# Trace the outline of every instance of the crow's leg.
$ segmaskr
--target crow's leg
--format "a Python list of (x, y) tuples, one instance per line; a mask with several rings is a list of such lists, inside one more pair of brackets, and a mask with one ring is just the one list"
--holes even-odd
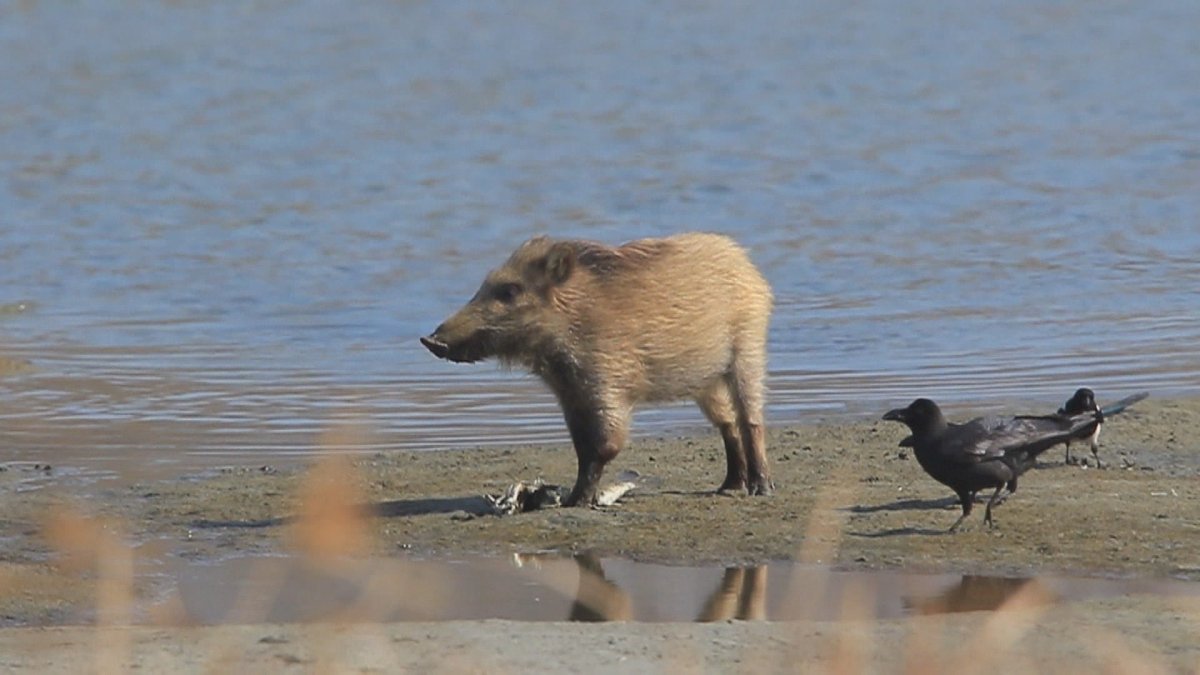
[(985, 521), (989, 528), (993, 526), (992, 513), (992, 508), (1000, 502), (1000, 493), (1005, 486), (1001, 485), (996, 487), (995, 491), (989, 501), (985, 511)]
[(1065, 454), (1064, 465), (1071, 465), (1075, 463), (1075, 462), (1072, 458), (1070, 450), (1071, 448), (1071, 444), (1069, 441), (1065, 443)]
[(1000, 496), (1000, 498), (994, 503), (997, 505), (1004, 503), (1010, 496), (1016, 492), (1017, 488), (1017, 478), (1014, 478), (1006, 484), (1006, 492)]
[(973, 507), (973, 498), (974, 492), (968, 491), (958, 492), (958, 495), (962, 508), (963, 513), (954, 523), (949, 530), (950, 533), (954, 533), (965, 519), (970, 515)]

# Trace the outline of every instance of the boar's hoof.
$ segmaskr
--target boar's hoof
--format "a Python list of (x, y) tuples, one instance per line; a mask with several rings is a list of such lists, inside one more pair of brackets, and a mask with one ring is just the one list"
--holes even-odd
[(717, 488), (716, 493), (722, 495), (739, 496), (747, 494), (747, 487), (744, 479), (739, 481), (726, 480), (721, 486)]
[(773, 493), (774, 487), (770, 480), (763, 479), (752, 481), (748, 489), (750, 495), (759, 496), (768, 496)]
[(445, 343), (430, 336), (420, 338), (421, 343), (436, 357), (444, 359), (448, 357), (449, 351), (449, 346)]
[(597, 503), (596, 492), (594, 489), (590, 491), (585, 491), (573, 490), (570, 494), (562, 503), (562, 507), (594, 507)]

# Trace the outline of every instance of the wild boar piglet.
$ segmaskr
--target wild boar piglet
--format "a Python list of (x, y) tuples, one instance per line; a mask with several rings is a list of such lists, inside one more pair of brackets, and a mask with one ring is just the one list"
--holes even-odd
[(722, 435), (728, 468), (719, 490), (765, 495), (773, 489), (766, 460), (763, 412), (767, 330), (773, 303), (771, 288), (742, 247), (724, 235), (689, 233), (658, 239), (641, 239), (614, 248), (597, 242), (536, 237), (525, 242), (500, 267), (490, 272), (469, 302), (420, 341), (436, 356), (456, 362), (473, 362), (494, 357), (507, 364), (526, 368), (546, 382), (560, 403), (578, 458), (578, 478), (565, 504), (593, 504), (603, 469), (625, 446), (635, 405), (692, 398)]

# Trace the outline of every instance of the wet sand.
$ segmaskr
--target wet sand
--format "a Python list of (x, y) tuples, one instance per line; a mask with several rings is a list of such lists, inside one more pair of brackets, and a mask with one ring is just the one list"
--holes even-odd
[[(1109, 470), (1063, 466), (1061, 447), (1044, 454), (1045, 466), (1023, 477), (1019, 491), (995, 511), (996, 529), (985, 528), (980, 507), (956, 536), (943, 533), (959, 513), (948, 490), (928, 478), (898, 441), (908, 433), (901, 425), (871, 420), (830, 420), (802, 426), (774, 426), (768, 443), (777, 493), (770, 498), (720, 497), (710, 492), (721, 479), (725, 461), (716, 434), (634, 441), (609, 470), (634, 469), (657, 482), (608, 509), (558, 509), (501, 518), (483, 515), (482, 493), (498, 493), (515, 479), (570, 483), (575, 457), (566, 446), (530, 446), (415, 453), (388, 453), (303, 468), (235, 467), (177, 479), (107, 488), (83, 501), (62, 489), (18, 490), (43, 469), (13, 464), (0, 474), (0, 615), (8, 625), (49, 625), (91, 618), (121, 624), (121, 592), (143, 599), (162, 589), (140, 572), (131, 588), (121, 587), (122, 568), (94, 560), (95, 551), (121, 550), (105, 542), (133, 542), (132, 571), (140, 558), (167, 554), (191, 560), (298, 550), (322, 559), (410, 554), (581, 552), (665, 562), (739, 564), (788, 559), (855, 569), (904, 569), (1021, 576), (1044, 574), (1200, 579), (1200, 444), (1191, 433), (1200, 420), (1200, 399), (1150, 400), (1105, 425), (1100, 453)], [(403, 658), (412, 668), (443, 658), (466, 669), (523, 667), (558, 653), (570, 669), (678, 661), (707, 668), (790, 663), (790, 649), (816, 659), (841, 631), (819, 622), (590, 627), (556, 624), (537, 628), (505, 622), (455, 622), (448, 624), (373, 624), (361, 630), (329, 627), (316, 642), (302, 637), (315, 628), (300, 626), (146, 627), (123, 632), (148, 668), (168, 657), (178, 668), (206, 668), (222, 657), (272, 668), (294, 663), (369, 668), (373, 658)], [(1137, 597), (1081, 603), (1014, 614), (1035, 627), (1019, 647), (1071, 664), (1075, 654), (1089, 652), (1084, 635), (1120, 633), (1122, 654), (1179, 669), (1200, 665), (1200, 610), (1190, 602)], [(75, 652), (96, 658), (93, 628), (15, 628), (0, 630), (5, 666), (64, 669)], [(931, 621), (952, 632), (996, 621), (985, 612), (943, 624), (932, 618), (859, 622), (851, 626), (876, 647), (900, 649), (911, 632)], [(661, 639), (690, 636), (709, 647), (672, 650)], [(1014, 634), (1006, 628), (996, 637), (998, 653), (1013, 655)], [(165, 610), (139, 620), (177, 626), (178, 617)], [(343, 642), (376, 641), (351, 660)], [(74, 552), (75, 566), (64, 565), (63, 550)]]
[(0, 665), (17, 672), (62, 673), (124, 668), (141, 672), (207, 673), (234, 669), (244, 672), (395, 672), (476, 673), (553, 671), (570, 673), (689, 672), (1194, 672), (1200, 664), (1200, 649), (1196, 642), (1200, 605), (1131, 599), (1071, 605), (1044, 611), (1020, 608), (1005, 612), (881, 621), (853, 620), (834, 622), (732, 622), (696, 624), (462, 622), (383, 624), (259, 625), (130, 629), (41, 628), (0, 630)]

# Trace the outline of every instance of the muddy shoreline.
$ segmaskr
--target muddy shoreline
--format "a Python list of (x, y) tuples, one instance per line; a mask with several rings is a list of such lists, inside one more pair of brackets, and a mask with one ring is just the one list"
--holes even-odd
[[(1061, 448), (1046, 453), (1044, 466), (1023, 477), (1019, 492), (996, 510), (996, 529), (986, 528), (978, 511), (955, 536), (944, 533), (958, 513), (948, 490), (929, 479), (899, 442), (908, 430), (882, 421), (829, 419), (806, 425), (772, 427), (768, 443), (777, 493), (769, 498), (716, 496), (725, 463), (716, 434), (636, 440), (609, 470), (634, 469), (654, 482), (608, 509), (553, 509), (505, 517), (485, 515), (484, 493), (498, 494), (513, 480), (567, 482), (574, 473), (574, 454), (564, 445), (385, 453), (284, 468), (256, 465), (217, 468), (200, 474), (75, 492), (43, 465), (11, 464), (0, 471), (0, 643), (8, 668), (68, 673), (100, 663), (199, 672), (228, 661), (279, 671), (295, 665), (374, 668), (377, 663), (453, 664), (469, 671), (527, 667), (553, 655), (566, 670), (627, 672), (629, 664), (710, 667), (781, 666), (780, 655), (877, 672), (920, 657), (921, 640), (952, 640), (960, 648), (938, 657), (946, 669), (962, 663), (1094, 664), (1187, 669), (1199, 660), (1200, 608), (1193, 599), (1135, 596), (1046, 607), (1036, 601), (1018, 612), (973, 612), (954, 622), (931, 617), (813, 622), (737, 621), (712, 624), (548, 624), (534, 635), (518, 622), (376, 623), (274, 624), (252, 619), (244, 625), (195, 626), (168, 605), (142, 615), (137, 611), (177, 582), (161, 570), (163, 560), (206, 561), (289, 552), (331, 575), (354, 575), (357, 560), (523, 553), (581, 554), (683, 564), (747, 565), (785, 560), (856, 570), (888, 569), (1027, 577), (1049, 574), (1200, 581), (1200, 447), (1191, 432), (1200, 421), (1200, 399), (1149, 400), (1105, 426), (1100, 453), (1110, 469), (1064, 466)], [(708, 645), (702, 652), (658, 648), (671, 636)], [(413, 581), (384, 576), (404, 594)], [(1026, 634), (1018, 651), (1007, 635)], [(1003, 606), (1021, 609), (1021, 594)]]
[(615, 462), (608, 475), (630, 468), (654, 480), (656, 487), (632, 493), (608, 509), (557, 509), (500, 518), (486, 515), (485, 493), (498, 494), (513, 480), (567, 482), (574, 474), (574, 454), (566, 446), (527, 446), (422, 452), (396, 452), (285, 469), (257, 466), (230, 467), (195, 476), (103, 489), (83, 500), (54, 486), (21, 490), (35, 466), (13, 466), (0, 473), (0, 537), (5, 543), (0, 610), (7, 625), (59, 623), (91, 600), (90, 580), (60, 573), (56, 566), (89, 526), (120, 534), (138, 556), (166, 555), (195, 560), (299, 550), (365, 556), (582, 552), (656, 562), (746, 564), (787, 559), (846, 568), (884, 568), (1023, 576), (1050, 573), (1084, 576), (1170, 577), (1200, 581), (1200, 559), (1193, 544), (1200, 536), (1200, 448), (1191, 431), (1200, 421), (1200, 399), (1148, 400), (1105, 426), (1100, 456), (1113, 468), (1102, 470), (1063, 465), (1061, 448), (1049, 451), (1043, 466), (1023, 479), (1018, 493), (996, 510), (996, 529), (985, 528), (979, 509), (956, 536), (944, 533), (958, 513), (949, 491), (925, 476), (910, 453), (896, 444), (908, 431), (894, 422), (827, 420), (805, 426), (773, 426), (768, 440), (777, 494), (767, 498), (716, 496), (712, 491), (723, 476), (724, 460), (716, 434), (637, 440)]

